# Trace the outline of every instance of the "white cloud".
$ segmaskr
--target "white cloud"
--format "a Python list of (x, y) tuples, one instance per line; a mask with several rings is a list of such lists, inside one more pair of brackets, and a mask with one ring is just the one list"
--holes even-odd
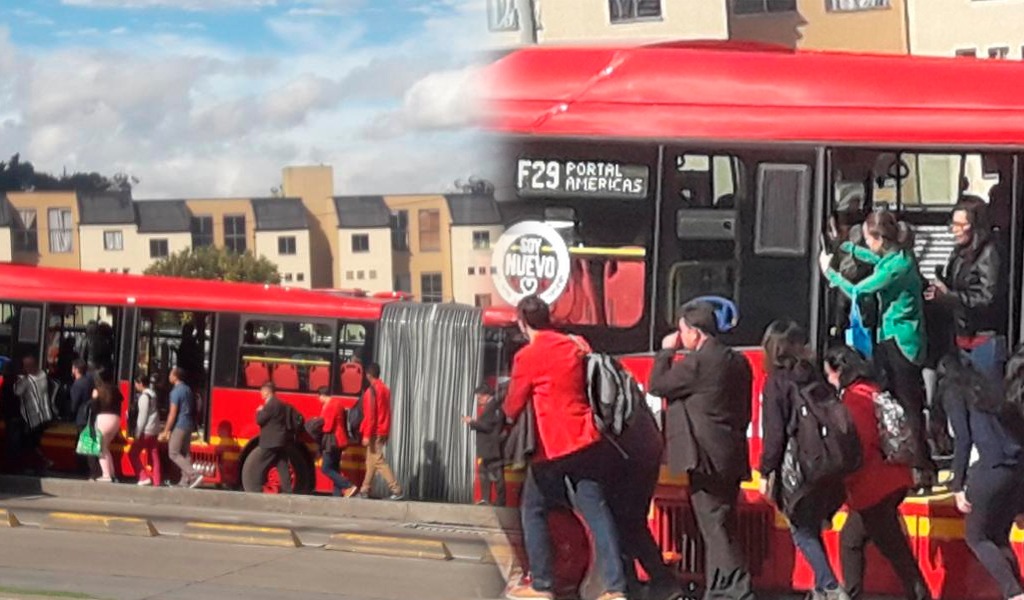
[[(365, 15), (339, 20), (316, 19), (308, 15), (287, 15), (287, 7), (343, 12), (362, 0), (279, 1), (278, 15), (267, 19), (267, 26), (290, 49), (249, 53), (218, 39), (197, 20), (195, 28), (153, 24), (147, 34), (135, 26), (118, 36), (73, 35), (65, 48), (16, 47), (0, 26), (0, 158), (19, 152), (43, 171), (127, 172), (139, 178), (135, 197), (230, 196), (263, 195), (280, 182), (280, 168), (293, 164), (329, 164), (335, 167), (337, 193), (444, 192), (455, 179), (484, 171), (479, 162), (487, 155), (473, 135), (459, 129), (473, 108), (468, 91), (476, 71), (466, 65), (471, 47), (463, 11), (448, 9), (432, 12), (422, 30), (388, 44), (367, 45)], [(147, 5), (255, 7), (270, 0), (233, 0), (63, 0), (87, 5)]]
[(30, 25), (45, 26), (53, 26), (55, 23), (53, 19), (32, 11), (18, 8), (11, 11), (10, 12), (13, 16)]

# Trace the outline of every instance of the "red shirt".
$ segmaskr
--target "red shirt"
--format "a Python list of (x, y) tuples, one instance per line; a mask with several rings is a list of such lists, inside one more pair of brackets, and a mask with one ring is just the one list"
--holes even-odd
[[(363, 416), (361, 427), (361, 434), (364, 440), (373, 437), (385, 438), (389, 436), (391, 423), (390, 404), (390, 390), (380, 379), (373, 381), (365, 391), (362, 398)], [(375, 396), (377, 402), (373, 402)]]
[(349, 445), (349, 441), (346, 429), (346, 411), (343, 403), (340, 398), (333, 398), (324, 405), (321, 415), (324, 421), (323, 431), (325, 435), (332, 432), (334, 435), (339, 448), (344, 448)]
[(528, 345), (519, 350), (514, 359), (508, 394), (504, 402), (504, 411), (509, 419), (516, 420), (531, 400), (536, 420), (538, 448), (534, 456), (535, 461), (552, 460), (574, 453), (597, 442), (600, 437), (585, 390), (585, 356), (590, 350), (584, 340), (553, 331), (540, 331)]
[(873, 396), (881, 390), (874, 384), (860, 380), (842, 391), (842, 401), (852, 416), (862, 448), (862, 463), (861, 468), (846, 478), (847, 500), (849, 508), (856, 511), (870, 508), (898, 490), (906, 490), (913, 484), (909, 467), (886, 463), (881, 446)]

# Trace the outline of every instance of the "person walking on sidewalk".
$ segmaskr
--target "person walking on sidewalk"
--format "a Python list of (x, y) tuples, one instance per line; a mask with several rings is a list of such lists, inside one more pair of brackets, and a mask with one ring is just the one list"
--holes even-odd
[[(135, 427), (135, 437), (128, 457), (138, 477), (138, 485), (143, 486), (152, 485), (156, 487), (161, 486), (162, 481), (158, 437), (161, 430), (158, 411), (156, 394), (147, 375), (141, 373), (136, 376), (134, 384), (135, 390), (138, 395), (137, 406), (137, 415)], [(144, 462), (141, 457), (146, 457)]]
[(625, 600), (626, 581), (617, 529), (604, 490), (619, 484), (621, 474), (613, 470), (620, 453), (599, 434), (586, 390), (585, 358), (591, 349), (585, 340), (554, 330), (548, 305), (537, 296), (528, 296), (519, 302), (517, 309), (519, 327), (530, 342), (515, 354), (508, 394), (502, 410), (513, 423), (530, 405), (535, 416), (537, 443), (522, 494), (520, 507), (524, 540), (532, 582), (510, 588), (505, 594), (510, 600), (553, 599), (555, 585), (548, 517), (551, 500), (562, 494), (568, 481), (573, 503), (582, 515), (592, 535), (596, 552), (596, 567), (605, 589), (598, 600)]
[(385, 450), (390, 433), (391, 413), (390, 390), (380, 378), (380, 366), (374, 362), (366, 368), (368, 383), (362, 397), (363, 418), (360, 429), (363, 445), (366, 449), (366, 460), (365, 477), (359, 493), (361, 497), (368, 498), (375, 475), (379, 473), (389, 487), (391, 500), (403, 500), (402, 491), (386, 459)]
[(341, 399), (337, 397), (331, 398), (328, 387), (321, 387), (318, 392), (322, 407), (321, 417), (323, 421), (321, 449), (321, 472), (333, 482), (333, 493), (335, 497), (344, 496), (349, 497), (358, 491), (357, 487), (345, 477), (341, 471), (341, 461), (343, 450), (350, 444), (346, 430), (346, 411)]
[[(83, 430), (91, 425), (91, 407), (90, 403), (94, 386), (92, 376), (88, 373), (86, 361), (77, 358), (72, 364), (72, 375), (74, 379), (70, 389), (71, 404), (72, 412), (75, 416), (76, 434), (80, 435)], [(97, 457), (91, 456), (80, 457), (84, 460), (90, 480), (94, 480), (100, 476), (100, 469)]]
[(92, 397), (92, 409), (96, 431), (101, 435), (99, 462), (101, 473), (101, 477), (95, 481), (110, 483), (116, 481), (116, 470), (110, 447), (113, 440), (120, 430), (121, 412), (123, 401), (123, 396), (113, 380), (113, 373), (106, 369), (98, 369), (95, 374), (95, 386)]
[(256, 421), (260, 429), (258, 448), (260, 454), (258, 458), (258, 473), (265, 473), (271, 465), (275, 465), (279, 476), (280, 493), (287, 494), (292, 493), (292, 484), (289, 466), (288, 449), (295, 441), (300, 419), (296, 410), (291, 405), (281, 401), (276, 395), (276, 386), (271, 382), (265, 382), (261, 387), (260, 392), (264, 402), (257, 409)]
[(173, 387), (170, 394), (170, 408), (167, 421), (158, 440), (168, 442), (169, 457), (179, 468), (181, 472), (179, 486), (195, 488), (203, 481), (203, 475), (196, 473), (191, 464), (190, 447), (192, 434), (195, 429), (194, 410), (194, 396), (192, 391), (184, 381), (184, 371), (178, 367), (173, 367), (169, 375), (169, 380)]
[(504, 474), (504, 461), (502, 455), (501, 442), (505, 419), (501, 409), (501, 402), (488, 385), (482, 383), (474, 392), (476, 403), (476, 418), (465, 416), (462, 420), (475, 432), (477, 459), (482, 487), (481, 492), (482, 504), (490, 504), (492, 487), (494, 488), (495, 506), (506, 506), (506, 484)]
[(874, 382), (871, 365), (853, 349), (844, 346), (831, 349), (825, 355), (824, 372), (828, 381), (840, 391), (842, 401), (852, 417), (862, 448), (862, 467), (845, 479), (846, 497), (849, 514), (840, 535), (840, 557), (845, 587), (853, 600), (863, 597), (867, 542), (873, 542), (902, 581), (906, 600), (930, 600), (930, 594), (903, 528), (899, 508), (913, 482), (909, 466), (887, 463), (883, 452), (875, 406), (875, 397), (882, 389)]
[[(668, 465), (671, 472), (689, 474), (690, 496), (697, 523), (706, 547), (707, 599), (728, 598), (735, 600), (753, 599), (751, 576), (736, 536), (738, 524), (736, 511), (741, 482), (750, 476), (747, 430), (751, 420), (751, 398), (752, 372), (747, 360), (717, 339), (718, 329), (714, 306), (707, 302), (692, 301), (681, 308), (678, 330), (665, 337), (662, 343), (663, 350), (656, 355), (649, 383), (650, 394), (668, 399), (666, 430)], [(684, 359), (674, 363), (675, 353), (681, 349), (690, 352)]]

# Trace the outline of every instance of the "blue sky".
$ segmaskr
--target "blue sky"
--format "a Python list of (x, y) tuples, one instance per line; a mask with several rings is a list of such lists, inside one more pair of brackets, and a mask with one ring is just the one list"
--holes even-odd
[(480, 155), (474, 136), (463, 128), (485, 20), (482, 0), (0, 0), (0, 158), (17, 152), (44, 170), (96, 170), (106, 173), (127, 172), (139, 178), (136, 197), (266, 194), (278, 181), (281, 167), (291, 164), (330, 164), (335, 167), (336, 193), (435, 192), (479, 169), (472, 161)]

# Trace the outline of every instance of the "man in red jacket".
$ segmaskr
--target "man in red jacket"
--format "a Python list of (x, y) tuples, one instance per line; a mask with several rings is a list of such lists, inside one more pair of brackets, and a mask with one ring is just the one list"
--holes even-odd
[(367, 367), (366, 372), (369, 383), (362, 397), (363, 418), (360, 429), (363, 444), (366, 448), (366, 459), (365, 476), (360, 492), (361, 497), (368, 498), (375, 474), (379, 473), (383, 477), (391, 492), (390, 500), (403, 500), (401, 489), (385, 457), (385, 449), (390, 432), (391, 416), (390, 390), (380, 379), (380, 366), (374, 362)]
[(519, 586), (508, 591), (506, 596), (512, 600), (531, 599), (552, 600), (554, 588), (547, 514), (550, 501), (563, 493), (565, 482), (570, 483), (573, 501), (591, 532), (596, 550), (597, 567), (606, 591), (598, 600), (624, 600), (626, 584), (616, 528), (601, 485), (614, 485), (614, 474), (608, 472), (607, 465), (615, 464), (616, 450), (600, 437), (585, 389), (585, 359), (590, 349), (584, 340), (558, 332), (553, 329), (547, 304), (534, 295), (522, 300), (517, 307), (519, 326), (531, 341), (515, 355), (508, 395), (504, 403), (504, 411), (509, 421), (514, 422), (530, 402), (535, 416), (537, 435), (537, 448), (523, 489), (520, 506), (525, 545), (533, 584)]

